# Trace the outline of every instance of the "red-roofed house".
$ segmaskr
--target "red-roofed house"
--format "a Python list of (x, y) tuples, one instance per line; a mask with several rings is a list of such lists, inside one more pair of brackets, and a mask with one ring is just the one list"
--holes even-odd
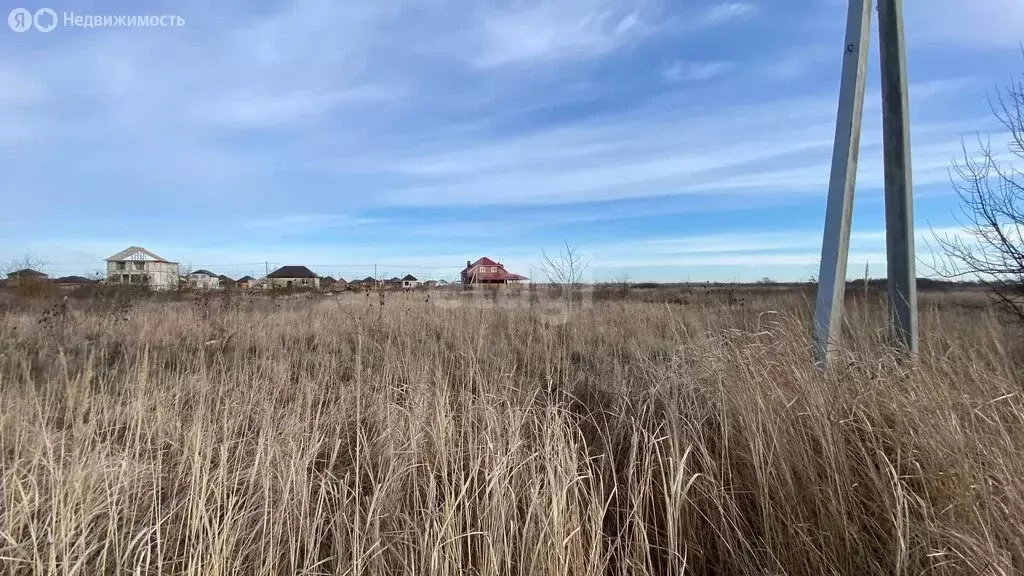
[(461, 273), (461, 281), (463, 285), (486, 284), (501, 284), (520, 283), (527, 282), (528, 278), (521, 275), (508, 272), (502, 264), (484, 256), (475, 262), (467, 261), (466, 267)]

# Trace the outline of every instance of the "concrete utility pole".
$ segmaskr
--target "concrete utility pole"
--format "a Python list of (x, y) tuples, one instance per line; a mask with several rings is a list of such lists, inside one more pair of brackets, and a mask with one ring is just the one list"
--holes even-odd
[(907, 82), (902, 0), (879, 0), (879, 25), (883, 121), (885, 202), (888, 300), (893, 338), (913, 355), (918, 351), (917, 301), (913, 214), (911, 152)]
[(850, 0), (849, 5), (840, 93), (820, 265), (813, 332), (815, 364), (826, 364), (829, 350), (835, 343), (841, 328), (853, 199), (856, 178), (866, 79), (866, 64), (870, 36), (871, 0)]
[[(842, 80), (818, 284), (813, 331), (815, 364), (824, 367), (841, 331), (852, 209), (863, 108), (867, 53), (870, 35), (871, 0), (850, 0), (849, 6)], [(917, 352), (917, 314), (914, 251), (908, 100), (901, 0), (879, 0), (880, 51), (882, 75), (883, 122), (889, 307), (894, 336), (911, 353)]]

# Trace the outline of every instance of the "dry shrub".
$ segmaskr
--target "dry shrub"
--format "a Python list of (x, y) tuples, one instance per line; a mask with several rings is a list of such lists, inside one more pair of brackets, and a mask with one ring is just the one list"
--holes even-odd
[(846, 349), (826, 376), (811, 368), (804, 298), (781, 293), (753, 298), (744, 306), (708, 302), (695, 306), (616, 301), (581, 309), (564, 325), (547, 325), (528, 304), (511, 310), (472, 300), (444, 308), (417, 298), (395, 305), (357, 294), (322, 300), (289, 299), (212, 306), (183, 302), (136, 302), (124, 318), (92, 307), (69, 311), (60, 332), (44, 329), (29, 312), (12, 312), (0, 319), (0, 446), (4, 479), (0, 568), (7, 574), (784, 574), (1009, 574), (1024, 571), (1024, 431), (1018, 335), (988, 312), (930, 305), (922, 319), (924, 339), (916, 364), (901, 362), (884, 346), (884, 310), (873, 300), (851, 303)]

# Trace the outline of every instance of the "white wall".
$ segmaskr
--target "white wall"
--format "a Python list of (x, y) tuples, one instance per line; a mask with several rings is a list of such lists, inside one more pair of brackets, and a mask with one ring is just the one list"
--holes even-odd
[(213, 276), (209, 276), (205, 274), (199, 274), (193, 273), (188, 276), (190, 288), (199, 289), (220, 289), (220, 281), (219, 277)]
[[(178, 287), (179, 267), (177, 263), (135, 260), (120, 262), (107, 261), (107, 282), (113, 284), (142, 284), (143, 276), (148, 277), (148, 287), (155, 290), (172, 290)], [(124, 264), (123, 269), (118, 264)]]

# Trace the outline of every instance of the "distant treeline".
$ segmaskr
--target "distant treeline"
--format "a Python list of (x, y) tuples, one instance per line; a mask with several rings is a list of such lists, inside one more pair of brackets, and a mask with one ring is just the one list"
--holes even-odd
[[(650, 282), (630, 283), (628, 287), (636, 289), (656, 289), (669, 287), (688, 288), (715, 288), (719, 289), (740, 288), (774, 288), (778, 289), (787, 288), (807, 288), (816, 286), (817, 282), (780, 282), (765, 280), (751, 282), (699, 282), (665, 283)], [(928, 291), (944, 291), (982, 287), (982, 283), (971, 281), (955, 281), (927, 278), (917, 278), (917, 289)], [(872, 289), (886, 290), (887, 284), (887, 278), (874, 278), (867, 281), (868, 287)], [(849, 280), (846, 285), (847, 289), (864, 288), (864, 280)]]

